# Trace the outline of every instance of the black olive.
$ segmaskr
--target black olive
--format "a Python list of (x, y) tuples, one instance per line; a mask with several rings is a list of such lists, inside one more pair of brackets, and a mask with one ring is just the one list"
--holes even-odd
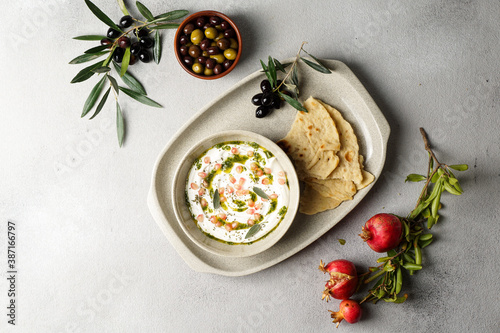
[(183, 32), (187, 35), (191, 34), (194, 30), (195, 28), (194, 24), (190, 23), (189, 23), (184, 27)]
[(154, 44), (154, 40), (152, 38), (148, 37), (144, 37), (139, 40), (141, 41), (139, 41), (142, 47), (147, 49), (152, 47)]
[(119, 24), (122, 28), (126, 28), (131, 26), (133, 22), (133, 20), (131, 16), (130, 15), (126, 15), (121, 18)]
[(189, 55), (194, 58), (196, 58), (200, 56), (201, 55), (201, 51), (199, 46), (195, 45), (191, 45), (188, 50)]
[(200, 43), (200, 46), (201, 50), (205, 51), (206, 50), (210, 47), (211, 43), (212, 42), (208, 39), (207, 38), (203, 39)]
[(123, 36), (119, 38), (117, 42), (119, 47), (124, 48), (128, 48), (126, 47), (130, 46), (130, 39), (128, 37), (124, 36)]
[(221, 23), (221, 19), (220, 18), (216, 16), (211, 16), (209, 20), (212, 25), (217, 25)]
[(149, 29), (142, 27), (144, 28), (136, 29), (134, 30), (136, 35), (139, 37), (144, 37), (148, 35), (149, 35), (150, 31)]
[(110, 38), (114, 39), (119, 37), (121, 34), (120, 32), (111, 28), (109, 28), (107, 32), (107, 37)]
[(264, 93), (266, 92), (270, 92), (272, 89), (270, 82), (267, 80), (263, 80), (260, 84), (261, 91)]
[(230, 46), (230, 42), (229, 40), (225, 38), (221, 38), (216, 42), (217, 44), (217, 48), (218, 46), (220, 50), (225, 50), (229, 48)]
[(179, 49), (180, 53), (184, 56), (188, 55), (188, 47), (185, 45), (181, 46)]
[(206, 18), (204, 17), (200, 17), (198, 18), (197, 18), (196, 22), (196, 26), (200, 28), (204, 26), (206, 23)]
[(129, 65), (134, 65), (137, 61), (138, 58), (134, 55), (132, 55), (130, 56)]
[(185, 35), (181, 35), (183, 36), (180, 36), (179, 41), (180, 44), (182, 45), (186, 45), (189, 41), (189, 37)]
[(108, 48), (112, 46), (110, 45), (114, 42), (113, 41), (107, 38), (103, 38), (102, 40), (101, 38), (100, 44), (103, 45), (108, 45)]
[(232, 66), (233, 62), (233, 61), (226, 59), (223, 63), (223, 65), (226, 70), (228, 69)]
[(216, 65), (217, 64), (215, 60), (211, 58), (207, 58), (205, 66), (206, 66), (206, 68), (210, 69), (214, 69)]
[(227, 21), (222, 21), (220, 25), (222, 26), (220, 27), (224, 30), (226, 30), (232, 27), (230, 25)]
[(258, 118), (262, 118), (266, 116), (270, 113), (271, 110), (267, 107), (263, 106), (259, 106), (256, 110), (256, 117)]
[(208, 48), (207, 51), (209, 55), (215, 55), (220, 53), (220, 49), (216, 46), (212, 46)]
[(138, 55), (140, 61), (147, 63), (151, 61), (151, 56), (149, 52), (145, 50), (142, 50)]
[(224, 37), (229, 38), (234, 38), (236, 35), (235, 31), (232, 29), (228, 29), (224, 31)]
[(120, 48), (115, 48), (115, 50), (113, 54), (113, 60), (118, 63), (121, 63), (123, 59), (124, 51), (124, 49)]
[(265, 106), (270, 106), (272, 104), (274, 97), (273, 93), (271, 92), (265, 92), (267, 93), (263, 93), (262, 100), (262, 105)]
[(207, 58), (203, 56), (199, 56), (197, 59), (197, 60), (200, 64), (205, 65), (207, 60)]
[(278, 94), (274, 94), (276, 95), (273, 95), (273, 100), (271, 104), (271, 107), (275, 109), (280, 109), (281, 103), (281, 99), (279, 95)]
[(130, 51), (132, 55), (138, 55), (142, 48), (139, 42), (134, 42), (130, 47)]
[(192, 66), (194, 62), (193, 58), (189, 56), (185, 56), (183, 59), (184, 64), (188, 66), (189, 67), (191, 67)]
[(222, 65), (221, 64), (217, 64), (214, 68), (213, 70), (215, 75), (221, 74), (224, 70)]
[(263, 105), (262, 104), (262, 99), (263, 93), (259, 93), (255, 95), (252, 98), (252, 104), (256, 105), (257, 106)]

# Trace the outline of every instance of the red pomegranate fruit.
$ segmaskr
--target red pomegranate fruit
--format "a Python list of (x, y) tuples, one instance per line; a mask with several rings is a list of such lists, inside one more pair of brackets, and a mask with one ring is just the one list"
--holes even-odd
[(329, 273), (330, 279), (326, 282), (324, 291), (322, 297), (324, 299), (328, 302), (329, 298), (332, 297), (336, 299), (347, 299), (353, 295), (357, 288), (358, 278), (355, 266), (351, 261), (340, 259), (329, 262), (326, 266), (321, 260), (320, 263), (319, 269), (325, 273)]
[(389, 251), (397, 247), (401, 241), (402, 233), (402, 224), (400, 219), (396, 216), (391, 214), (382, 213), (374, 216), (368, 220), (362, 228), (362, 233), (358, 235), (369, 245), (372, 250), (380, 253)]
[(339, 306), (339, 310), (340, 311), (336, 312), (329, 310), (331, 313), (331, 318), (334, 318), (333, 323), (337, 323), (337, 329), (343, 319), (344, 320), (351, 324), (358, 322), (360, 320), (362, 313), (361, 307), (358, 302), (348, 299), (342, 301)]

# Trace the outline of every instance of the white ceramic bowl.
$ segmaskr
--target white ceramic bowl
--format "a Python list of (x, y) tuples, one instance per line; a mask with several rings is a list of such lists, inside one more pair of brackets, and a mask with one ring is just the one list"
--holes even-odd
[[(280, 147), (270, 140), (258, 134), (252, 132), (237, 130), (217, 133), (205, 138), (193, 146), (185, 155), (182, 159), (175, 173), (172, 189), (172, 193), (173, 207), (178, 221), (181, 227), (189, 238), (197, 245), (203, 249), (210, 252), (221, 256), (232, 257), (245, 257), (255, 255), (264, 251), (277, 243), (286, 232), (292, 223), (297, 212), (299, 201), (299, 183), (296, 172), (291, 161), (286, 154), (282, 151)], [(190, 169), (195, 161), (204, 152), (216, 144), (228, 141), (247, 141), (254, 142), (273, 153), (283, 168), (286, 173), (290, 189), (290, 195), (287, 212), (284, 218), (276, 228), (264, 237), (250, 244), (229, 244), (218, 241), (208, 237), (198, 228), (185, 201), (185, 192), (186, 180)]]

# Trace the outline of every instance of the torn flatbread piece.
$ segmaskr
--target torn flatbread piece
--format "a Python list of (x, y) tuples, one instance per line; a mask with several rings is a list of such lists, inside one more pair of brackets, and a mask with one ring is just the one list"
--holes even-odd
[(337, 109), (317, 99), (311, 97), (305, 101), (304, 106), (309, 112), (298, 112), (294, 122), (286, 137), (282, 139), (278, 143), (294, 162), (299, 179), (305, 183), (304, 191), (301, 197), (299, 212), (310, 215), (334, 208), (340, 205), (343, 201), (352, 200), (357, 191), (369, 185), (374, 180), (374, 176), (364, 169), (363, 163), (365, 159), (359, 153), (358, 139), (351, 124), (347, 121)]
[(318, 192), (312, 187), (306, 184), (304, 191), (300, 198), (299, 211), (300, 212), (307, 215), (313, 215), (320, 212), (327, 210), (333, 209), (340, 205), (342, 201), (334, 198), (329, 198), (322, 195)]
[(315, 101), (311, 102), (306, 101), (305, 106), (308, 112), (298, 112), (290, 130), (283, 140), (278, 141), (278, 145), (289, 155), (294, 162), (300, 179), (311, 177), (322, 179), (326, 179), (338, 165), (339, 159), (336, 152), (341, 148), (339, 134), (332, 118), (326, 109), (320, 103)]

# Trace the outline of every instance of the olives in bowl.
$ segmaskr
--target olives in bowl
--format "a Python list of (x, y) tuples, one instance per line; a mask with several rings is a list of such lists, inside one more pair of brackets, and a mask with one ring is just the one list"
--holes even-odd
[(210, 80), (222, 77), (229, 73), (236, 65), (241, 55), (241, 35), (237, 27), (231, 19), (224, 14), (214, 11), (201, 11), (188, 16), (180, 25), (175, 36), (175, 44), (174, 44), (176, 56), (181, 66), (190, 74), (198, 78)]

